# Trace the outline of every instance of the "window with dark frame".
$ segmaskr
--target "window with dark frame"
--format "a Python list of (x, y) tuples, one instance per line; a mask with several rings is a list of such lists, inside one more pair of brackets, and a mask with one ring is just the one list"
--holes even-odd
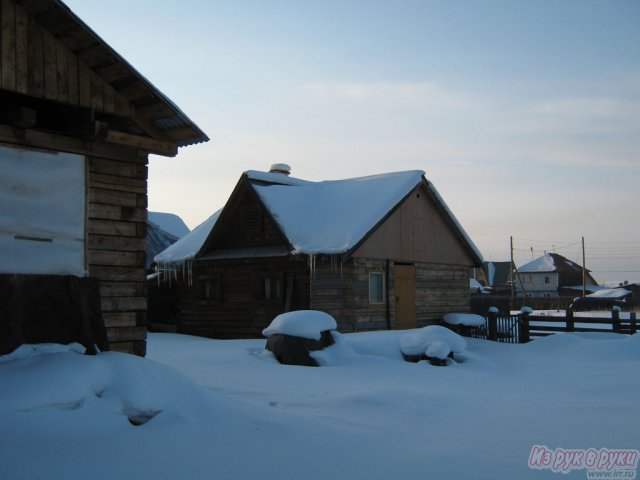
[(384, 291), (384, 272), (369, 272), (369, 304), (385, 304)]
[(263, 279), (263, 298), (266, 300), (277, 300), (282, 298), (282, 279), (277, 277), (268, 277)]
[(220, 281), (218, 276), (210, 275), (200, 276), (197, 279), (197, 299), (207, 301), (220, 301)]

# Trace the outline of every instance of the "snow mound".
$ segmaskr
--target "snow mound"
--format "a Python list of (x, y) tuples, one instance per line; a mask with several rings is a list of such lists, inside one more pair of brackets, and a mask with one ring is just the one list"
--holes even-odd
[(333, 337), (335, 343), (323, 349), (309, 352), (309, 355), (317, 362), (319, 366), (326, 366), (343, 365), (353, 363), (357, 356), (357, 354), (348, 344), (343, 335), (338, 332), (334, 331), (330, 333)]
[(471, 327), (477, 327), (485, 325), (485, 318), (481, 316), (476, 314), (462, 313), (446, 313), (443, 318), (444, 322), (450, 325), (461, 325)]
[(422, 355), (436, 342), (441, 342), (447, 344), (451, 352), (455, 353), (459, 353), (467, 349), (466, 341), (459, 335), (445, 327), (433, 325), (411, 332), (404, 335), (400, 338), (400, 347), (403, 354), (411, 356)]
[(282, 334), (316, 340), (320, 340), (322, 331), (331, 330), (335, 330), (337, 326), (335, 319), (330, 315), (324, 312), (312, 310), (302, 310), (285, 313), (277, 316), (266, 329), (261, 332), (266, 337), (277, 334)]
[(12, 352), (6, 355), (0, 356), (0, 362), (5, 362), (35, 357), (39, 355), (50, 353), (72, 352), (84, 354), (86, 350), (85, 347), (78, 343), (73, 343), (65, 345), (52, 343), (45, 343), (41, 344), (22, 344)]
[(204, 409), (215, 398), (183, 374), (167, 366), (135, 356), (114, 352), (106, 352), (91, 356), (81, 355), (82, 347), (76, 344), (66, 345), (44, 344), (40, 345), (23, 345), (11, 354), (0, 357), (3, 382), (7, 382), (13, 386), (0, 392), (0, 416), (8, 411), (33, 412), (43, 414), (77, 411), (81, 417), (92, 416), (92, 422), (104, 425), (142, 425), (162, 413), (159, 418), (175, 417), (182, 410)]

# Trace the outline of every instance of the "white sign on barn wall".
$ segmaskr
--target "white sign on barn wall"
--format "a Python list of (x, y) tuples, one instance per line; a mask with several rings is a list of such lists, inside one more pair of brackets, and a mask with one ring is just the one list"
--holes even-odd
[(50, 153), (17, 149), (0, 146), (0, 273), (31, 274), (51, 274), (83, 276), (87, 274), (85, 267), (85, 160), (83, 156), (65, 153)]

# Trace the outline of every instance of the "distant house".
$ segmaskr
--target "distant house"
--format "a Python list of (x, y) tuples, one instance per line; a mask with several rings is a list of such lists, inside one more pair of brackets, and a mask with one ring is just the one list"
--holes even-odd
[(498, 262), (490, 261), (488, 262), (484, 262), (483, 269), (486, 280), (486, 286), (491, 287), (494, 293), (500, 293), (509, 292), (511, 288), (511, 261), (504, 261)]
[[(147, 169), (149, 153), (175, 157), (179, 147), (209, 140), (190, 119), (59, 0), (18, 1), (1, 0), (0, 17), (2, 27), (0, 73), (0, 263), (0, 355), (23, 343), (80, 341), (144, 356), (146, 347), (146, 291)], [(102, 326), (102, 333), (87, 334), (88, 329)]]
[(180, 238), (189, 233), (190, 231), (182, 219), (178, 216), (174, 214), (161, 212), (152, 212), (148, 212), (147, 231), (147, 244), (146, 267), (149, 270), (152, 266), (154, 257), (174, 243)]
[(225, 206), (202, 224), (155, 258), (162, 271), (178, 285), (177, 331), (217, 338), (257, 337), (275, 316), (286, 311), (307, 309), (322, 310), (334, 316), (342, 332), (395, 328), (411, 328), (439, 320), (446, 312), (469, 310), (469, 271), (482, 265), (482, 257), (434, 187), (418, 170), (342, 180), (313, 182), (290, 177), (288, 166), (275, 165), (270, 172), (248, 171), (243, 174)]
[[(556, 253), (545, 253), (544, 255), (518, 268), (516, 278), (516, 288), (519, 296), (540, 297), (559, 297), (561, 290), (571, 287), (581, 289), (583, 284), (583, 267)], [(585, 272), (585, 286), (589, 291), (593, 287), (597, 287), (597, 283), (587, 268)]]

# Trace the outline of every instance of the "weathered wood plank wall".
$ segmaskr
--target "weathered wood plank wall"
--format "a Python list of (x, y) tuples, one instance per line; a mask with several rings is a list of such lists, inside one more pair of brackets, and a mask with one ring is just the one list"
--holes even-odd
[[(105, 69), (109, 64), (108, 59), (102, 59), (90, 54), (92, 45), (77, 45), (77, 55), (66, 46), (49, 31), (39, 24), (37, 19), (27, 14), (25, 10), (13, 0), (0, 0), (0, 24), (2, 28), (0, 39), (0, 88), (44, 99), (57, 101), (75, 106), (93, 108), (106, 112), (131, 117), (135, 111), (126, 98), (92, 70), (101, 66), (100, 61), (105, 62)], [(58, 25), (52, 25), (50, 30), (55, 31)]]
[[(177, 332), (214, 338), (260, 338), (262, 330), (279, 314), (285, 312), (289, 279), (293, 278), (290, 295), (289, 310), (309, 309), (309, 291), (306, 260), (299, 257), (280, 257), (278, 258), (254, 258), (241, 265), (238, 261), (200, 261), (193, 269), (193, 284), (189, 285), (183, 281), (179, 282), (177, 325)], [(282, 288), (280, 297), (272, 300), (262, 298), (261, 282), (266, 278), (280, 278)], [(199, 286), (198, 282), (210, 278), (216, 285), (217, 297), (209, 300), (199, 298), (198, 292)]]
[(103, 316), (112, 349), (144, 355), (146, 332), (146, 241), (147, 195), (146, 191), (147, 168), (147, 157), (126, 155), (119, 161), (92, 156), (88, 158), (88, 214), (87, 235), (89, 275), (101, 279), (100, 288)]
[[(339, 266), (317, 263), (312, 282), (311, 308), (325, 311), (333, 316), (338, 322), (340, 331), (349, 332), (395, 328), (395, 302), (394, 265), (389, 261), (389, 273), (386, 277), (389, 298), (385, 300), (385, 304), (369, 304), (369, 272), (376, 271), (385, 272), (387, 268), (387, 260), (353, 258)], [(418, 327), (440, 322), (444, 314), (451, 312), (469, 312), (470, 302), (468, 268), (461, 266), (416, 262), (416, 323)]]
[(311, 281), (312, 285), (311, 308), (327, 312), (337, 320), (339, 332), (352, 332), (384, 329), (388, 328), (386, 304), (369, 304), (369, 272), (374, 271), (384, 272), (386, 267), (386, 260), (352, 258), (342, 263), (332, 262), (330, 258), (316, 259), (316, 267)]
[(417, 325), (422, 326), (439, 322), (444, 314), (452, 312), (468, 312), (470, 308), (469, 271), (467, 266), (426, 263), (416, 263), (416, 309)]

